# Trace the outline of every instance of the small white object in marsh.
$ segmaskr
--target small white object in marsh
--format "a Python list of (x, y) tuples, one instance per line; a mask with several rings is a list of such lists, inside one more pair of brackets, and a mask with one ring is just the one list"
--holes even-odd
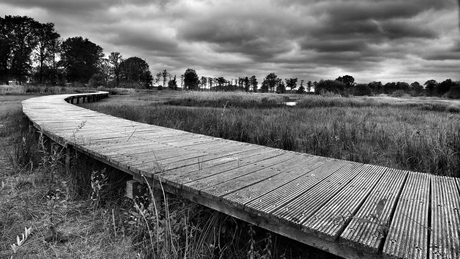
[(296, 106), (296, 102), (285, 102), (285, 105), (288, 106)]

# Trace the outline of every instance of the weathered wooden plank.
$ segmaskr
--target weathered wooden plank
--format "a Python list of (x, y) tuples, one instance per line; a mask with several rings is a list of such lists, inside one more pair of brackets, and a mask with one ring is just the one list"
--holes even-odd
[(250, 202), (246, 203), (246, 209), (262, 215), (267, 215), (267, 216), (281, 206), (291, 201), (327, 178), (342, 167), (346, 165), (343, 161), (332, 159), (323, 165), (313, 170), (307, 174), (288, 183)]
[[(197, 158), (182, 159), (175, 161), (168, 161), (168, 163), (162, 163), (164, 171), (162, 176), (171, 175), (171, 170), (176, 169), (174, 173), (179, 173), (178, 168), (182, 168), (183, 172), (188, 172), (203, 169), (219, 163), (224, 163), (223, 161), (229, 162), (229, 156), (236, 160), (235, 156), (243, 157), (250, 151), (255, 151), (260, 149), (258, 146), (244, 143), (240, 143), (237, 146), (233, 145), (229, 145), (216, 151), (212, 150), (213, 151), (210, 155), (195, 157)], [(141, 165), (140, 169), (144, 168)]]
[(408, 172), (394, 169), (388, 169), (383, 176), (357, 213), (351, 220), (350, 224), (346, 227), (340, 238), (340, 242), (350, 246), (353, 246), (361, 250), (371, 253), (378, 253), (382, 247), (384, 239), (388, 231), (389, 224), (393, 213), (395, 209), (397, 200), (400, 194)]
[(297, 225), (302, 223), (311, 216), (346, 185), (357, 175), (363, 170), (365, 169), (362, 164), (349, 162), (327, 178), (321, 182), (292, 200), (288, 203), (280, 206), (274, 209), (272, 216), (275, 217), (285, 224)]
[(187, 147), (195, 147), (195, 149), (191, 149), (191, 151), (196, 150), (203, 150), (199, 147), (204, 146), (210, 147), (208, 146), (212, 143), (216, 143), (215, 145), (217, 146), (223, 142), (212, 139), (206, 138), (194, 138), (192, 139), (188, 138), (174, 144), (167, 143), (163, 142), (143, 141), (139, 141), (135, 143), (131, 143), (127, 142), (120, 144), (107, 147), (101, 146), (99, 148), (100, 152), (107, 156), (114, 157), (122, 157), (127, 154), (132, 155), (136, 155), (144, 153), (149, 153), (146, 155), (151, 155), (152, 152), (160, 152), (165, 151), (169, 149), (173, 149), (182, 148), (187, 151)]
[[(221, 167), (217, 166), (217, 170), (213, 175), (200, 178), (191, 182), (184, 183), (184, 187), (182, 188), (192, 189), (196, 191), (200, 191), (203, 189), (211, 187), (218, 184), (232, 179), (238, 177), (272, 166), (285, 162), (285, 161), (293, 159), (294, 153), (286, 151), (280, 154), (266, 159), (255, 161), (251, 163), (229, 170), (220, 171)], [(246, 160), (250, 160), (252, 157)]]
[(429, 223), (428, 218), (430, 197), (430, 176), (426, 174), (410, 172), (408, 176), (397, 205), (393, 220), (392, 220), (386, 240), (383, 249), (383, 255), (387, 258), (427, 258), (428, 252), (428, 241)]
[(223, 197), (223, 201), (236, 207), (243, 207), (247, 203), (260, 197), (278, 188), (303, 176), (306, 177), (315, 177), (315, 174), (311, 175), (311, 171), (320, 167), (327, 163), (328, 159), (323, 157), (315, 156), (311, 156), (301, 160), (293, 164), (293, 167), (289, 167), (283, 170), (281, 173), (257, 183), (247, 186), (236, 192), (231, 193)]
[(203, 177), (214, 174), (218, 170), (220, 171), (233, 169), (252, 162), (253, 161), (258, 161), (281, 154), (280, 150), (272, 150), (264, 148), (264, 149), (256, 148), (258, 149), (249, 149), (245, 151), (236, 153), (232, 152), (216, 155), (217, 157), (210, 155), (208, 160), (208, 156), (202, 156), (191, 159), (195, 159), (195, 163), (189, 166), (180, 167), (169, 170), (159, 174), (159, 176), (170, 184), (178, 187), (179, 188), (186, 182), (194, 181)]
[(296, 165), (297, 161), (313, 159), (313, 156), (308, 155), (299, 153), (295, 153), (289, 157), (277, 164), (262, 167), (258, 170), (250, 172), (248, 169), (247, 174), (235, 174), (233, 177), (226, 181), (223, 179), (215, 185), (201, 190), (201, 194), (216, 197), (221, 197), (227, 194), (234, 192), (243, 188), (273, 177), (285, 171), (297, 166)]
[[(242, 157), (238, 155), (234, 155), (227, 157), (222, 158), (218, 160), (218, 162), (213, 161), (209, 166), (203, 165), (203, 167), (197, 170), (189, 172), (184, 171), (184, 168), (180, 168), (172, 171), (163, 177), (170, 180), (174, 179), (175, 183), (176, 182), (182, 186), (186, 183), (193, 182), (198, 180), (204, 178), (230, 170), (248, 165), (267, 159), (281, 155), (284, 152), (280, 150), (273, 150), (265, 148), (259, 150), (252, 150), (251, 153), (247, 153), (246, 156)], [(179, 174), (175, 174), (178, 170)]]
[(460, 258), (460, 194), (456, 182), (457, 179), (451, 177), (439, 176), (431, 176), (431, 220), (430, 243), (430, 258), (437, 258), (441, 259), (454, 258)]
[(339, 192), (335, 195), (325, 204), (302, 224), (302, 230), (313, 233), (318, 236), (331, 241), (335, 241), (353, 217), (372, 189), (383, 174), (386, 168), (377, 166), (367, 165), (363, 165), (360, 173)]

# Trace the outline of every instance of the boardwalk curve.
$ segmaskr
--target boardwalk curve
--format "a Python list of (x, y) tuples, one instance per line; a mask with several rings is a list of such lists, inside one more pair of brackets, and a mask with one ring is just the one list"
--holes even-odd
[(156, 185), (161, 182), (166, 191), (304, 243), (346, 258), (460, 258), (460, 180), (456, 178), (424, 174), (282, 150), (206, 136), (127, 120), (85, 109), (72, 104), (88, 101), (96, 101), (109, 95), (106, 91), (97, 93), (58, 95), (38, 97), (23, 101), (23, 111), (37, 129), (60, 145), (83, 153), (132, 175), (137, 180), (144, 176)]

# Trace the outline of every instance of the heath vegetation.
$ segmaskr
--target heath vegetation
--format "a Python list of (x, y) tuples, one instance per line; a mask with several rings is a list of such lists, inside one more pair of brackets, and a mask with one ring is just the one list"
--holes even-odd
[[(460, 165), (460, 126), (458, 110), (458, 103), (416, 98), (403, 101), (392, 98), (354, 98), (311, 96), (305, 96), (295, 99), (295, 95), (255, 94), (239, 93), (224, 93), (194, 92), (168, 101), (163, 105), (156, 103), (141, 102), (137, 104), (125, 102), (120, 105), (109, 99), (99, 103), (85, 104), (85, 107), (128, 119), (182, 130), (240, 141), (312, 154), (440, 175), (458, 176), (458, 169)], [(288, 107), (283, 103), (294, 100), (298, 103), (295, 107)]]

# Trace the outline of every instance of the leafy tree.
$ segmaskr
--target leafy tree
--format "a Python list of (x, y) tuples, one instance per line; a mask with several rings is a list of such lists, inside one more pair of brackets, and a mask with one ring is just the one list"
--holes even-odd
[(197, 75), (195, 70), (193, 69), (187, 68), (184, 74), (184, 85), (185, 89), (192, 90), (196, 90), (198, 89), (199, 81), (198, 75)]
[(434, 93), (434, 91), (438, 84), (436, 80), (433, 79), (426, 81), (424, 84), (427, 91), (428, 96), (429, 95), (433, 95)]
[(227, 81), (224, 77), (218, 77), (214, 79), (214, 81), (217, 85), (217, 89), (219, 90), (223, 90), (224, 85), (228, 82)]
[(297, 94), (301, 94), (305, 93), (305, 88), (302, 83), (299, 88), (298, 88), (296, 92)]
[(278, 86), (281, 81), (281, 79), (279, 79), (275, 73), (269, 73), (265, 78), (262, 87), (262, 92), (268, 92), (269, 90), (273, 92), (274, 89)]
[(279, 93), (285, 93), (286, 91), (286, 87), (283, 81), (281, 80), (280, 80), (277, 86), (277, 88), (276, 92)]
[(173, 90), (177, 90), (177, 85), (176, 76), (174, 76), (174, 78), (168, 82), (168, 88), (172, 89)]
[(347, 86), (347, 88), (353, 87), (352, 86), (354, 85), (355, 81), (355, 80), (352, 76), (348, 75), (346, 75), (342, 77), (339, 77), (335, 80), (343, 83)]
[(359, 96), (371, 96), (372, 94), (372, 90), (369, 86), (368, 84), (357, 84), (354, 88), (354, 95)]
[(249, 92), (250, 90), (250, 84), (251, 86), (250, 81), (251, 80), (247, 77), (245, 77), (244, 80), (244, 88), (246, 92)]
[[(167, 78), (171, 76), (171, 75), (166, 69), (162, 71), (157, 74), (157, 78), (161, 78), (163, 81), (163, 82), (162, 86), (166, 86), (166, 82)], [(159, 89), (160, 91), (162, 87), (159, 87)], [(169, 87), (169, 84), (168, 85)]]
[(330, 92), (338, 94), (342, 94), (344, 93), (347, 86), (346, 84), (340, 81), (336, 80), (322, 80), (316, 85), (315, 89), (315, 93), (320, 94), (321, 94), (325, 92)]
[(210, 91), (212, 88), (214, 83), (214, 79), (212, 77), (208, 77), (207, 81), (208, 81), (210, 87)]
[(450, 98), (460, 99), (460, 81), (453, 83), (453, 85), (451, 86), (449, 91), (447, 95)]
[(423, 90), (424, 90), (422, 85), (418, 82), (416, 81), (410, 84), (410, 86), (411, 92), (413, 96), (418, 96), (422, 94)]
[(31, 55), (38, 43), (37, 29), (41, 25), (32, 18), (25, 16), (7, 16), (4, 18), (0, 18), (0, 71), (2, 75), (2, 80), (7, 84), (10, 77), (15, 79), (20, 83), (25, 82), (31, 71)]
[(95, 73), (97, 74), (93, 74), (89, 80), (88, 84), (92, 87), (104, 86), (106, 83), (106, 79), (104, 75), (105, 74), (99, 73)]
[(206, 89), (207, 85), (207, 78), (208, 77), (202, 76), (200, 81), (201, 81), (202, 88)]
[(435, 88), (438, 95), (441, 96), (445, 94), (450, 91), (451, 86), (455, 83), (450, 79), (446, 79), (446, 80), (438, 84), (436, 88)]
[(153, 78), (151, 73), (149, 69), (149, 66), (146, 61), (138, 57), (130, 57), (122, 62), (120, 65), (120, 76), (122, 80), (128, 83), (136, 83), (142, 87), (149, 88), (152, 84)]
[(311, 82), (313, 81), (308, 81), (307, 84), (307, 92), (310, 93), (312, 88), (313, 83)]
[(108, 58), (109, 64), (111, 65), (111, 69), (110, 73), (114, 78), (116, 87), (119, 87), (120, 79), (120, 75), (121, 71), (120, 66), (123, 61), (122, 55), (118, 52), (111, 52)]
[(253, 75), (252, 77), (251, 75), (250, 81), (251, 87), (252, 85), (253, 92), (257, 92), (258, 84), (258, 82), (255, 75)]
[(285, 79), (286, 85), (286, 87), (290, 88), (291, 91), (295, 88), (297, 87), (297, 82), (298, 78), (288, 78), (290, 79)]
[(60, 63), (63, 67), (66, 73), (68, 81), (86, 83), (93, 74), (100, 72), (100, 66), (103, 56), (103, 49), (99, 46), (85, 38), (79, 37), (73, 37), (65, 40), (61, 46), (62, 50)]
[[(40, 84), (44, 83), (43, 79), (45, 74), (45, 70), (51, 67), (55, 68), (55, 64), (56, 56), (59, 50), (59, 40), (60, 34), (55, 31), (53, 23), (49, 23), (43, 24), (37, 23), (35, 28), (37, 37), (37, 46), (35, 52), (35, 61), (38, 62), (38, 80)], [(47, 81), (51, 81), (53, 79), (49, 77)]]
[(371, 82), (367, 85), (370, 87), (374, 94), (379, 94), (383, 93), (383, 85), (380, 81), (376, 82), (378, 81), (374, 81), (372, 82)]

